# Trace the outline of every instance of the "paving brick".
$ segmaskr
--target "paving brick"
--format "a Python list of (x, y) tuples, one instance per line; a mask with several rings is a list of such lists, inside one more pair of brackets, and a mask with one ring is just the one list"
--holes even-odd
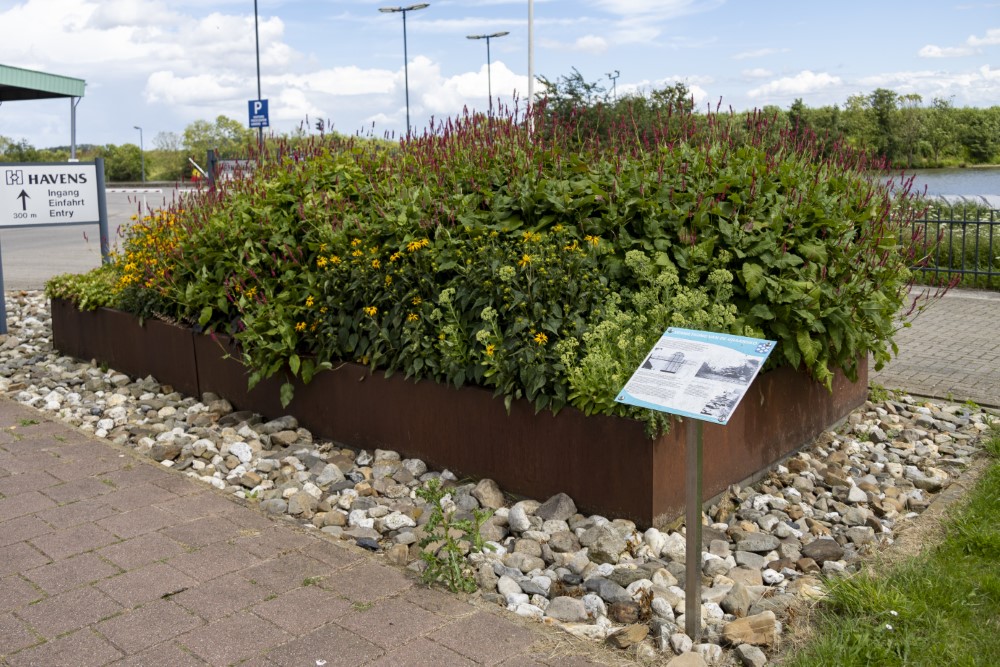
[(315, 538), (290, 530), (288, 526), (274, 525), (272, 520), (263, 518), (268, 524), (266, 528), (262, 530), (248, 527), (240, 521), (241, 515), (227, 515), (228, 519), (242, 528), (238, 536), (230, 540), (230, 544), (263, 559), (267, 559), (294, 552), (312, 544)]
[(0, 546), (6, 546), (14, 543), (23, 541), (46, 534), (52, 531), (52, 528), (45, 522), (33, 515), (27, 515), (4, 522), (0, 523)]
[(39, 643), (45, 640), (32, 632), (26, 624), (10, 613), (0, 614), (0, 655), (9, 654)]
[[(207, 663), (172, 641), (168, 641), (157, 645), (135, 655), (129, 656), (113, 663), (108, 667), (205, 667)], [(246, 667), (246, 663), (241, 663), (240, 667)]]
[(104, 503), (121, 512), (126, 512), (168, 501), (177, 497), (175, 494), (155, 486), (131, 486), (119, 489), (104, 497)]
[(416, 637), (424, 635), (450, 621), (444, 617), (438, 616), (415, 605), (397, 598), (390, 598), (365, 609), (355, 609), (350, 613), (336, 620), (337, 624), (357, 634), (367, 640), (388, 650), (403, 644)]
[(52, 595), (60, 593), (119, 574), (122, 570), (93, 553), (86, 553), (70, 558), (61, 560), (24, 572), (21, 574), (48, 594)]
[(271, 560), (254, 567), (241, 571), (240, 575), (250, 581), (255, 582), (276, 593), (282, 593), (304, 585), (305, 580), (317, 580), (320, 584), (334, 573), (335, 569), (327, 563), (296, 553), (277, 559)]
[(67, 528), (84, 523), (94, 522), (116, 513), (113, 509), (104, 504), (99, 496), (95, 498), (53, 508), (35, 513), (37, 517), (43, 520), (55, 529)]
[(407, 601), (435, 614), (452, 618), (469, 616), (476, 612), (475, 608), (452, 595), (436, 589), (429, 588), (425, 586), (414, 586), (400, 594), (400, 599)]
[(59, 504), (70, 503), (107, 494), (113, 491), (112, 487), (95, 478), (87, 477), (48, 487), (42, 491), (45, 495)]
[(215, 621), (236, 611), (243, 610), (273, 594), (270, 590), (260, 585), (252, 583), (238, 574), (234, 573), (206, 582), (175, 595), (171, 599), (207, 620)]
[(6, 521), (10, 519), (30, 514), (56, 506), (56, 502), (36, 491), (29, 491), (0, 499), (0, 521)]
[(89, 458), (82, 461), (61, 460), (58, 464), (47, 469), (52, 475), (64, 481), (68, 481), (95, 476), (120, 468), (125, 463), (117, 458), (105, 458), (99, 459)]
[(0, 479), (0, 495), (9, 498), (24, 493), (32, 491), (39, 491), (62, 483), (61, 481), (45, 472), (40, 472), (31, 471), (18, 474), (10, 474)]
[[(294, 637), (270, 622), (246, 612), (239, 612), (233, 615), (214, 623), (204, 626), (178, 637), (176, 641), (196, 655), (213, 665), (227, 665), (250, 658), (286, 643)], [(314, 661), (299, 664), (316, 665)]]
[(27, 622), (38, 632), (47, 638), (52, 639), (67, 632), (81, 628), (109, 617), (123, 610), (122, 606), (93, 587), (85, 587), (45, 599), (40, 602), (21, 609), (16, 612), (21, 619)]
[(125, 539), (134, 537), (158, 530), (178, 523), (177, 517), (161, 509), (149, 506), (110, 516), (94, 522), (98, 525), (119, 537)]
[[(193, 517), (205, 517), (231, 513), (234, 509), (234, 501), (212, 492), (203, 489), (202, 484), (198, 486), (200, 492), (182, 496), (175, 493), (173, 498), (155, 503), (158, 507), (186, 519)], [(185, 480), (185, 484), (197, 484), (192, 481)]]
[(153, 465), (140, 462), (131, 462), (125, 464), (122, 468), (101, 474), (96, 478), (109, 485), (113, 488), (119, 490), (135, 486), (144, 487), (155, 483), (165, 475), (169, 477), (170, 473)]
[(490, 613), (479, 612), (471, 616), (459, 619), (429, 634), (427, 638), (443, 645), (475, 661), (489, 665), (494, 665), (511, 655), (520, 653), (536, 639), (535, 633), (510, 621)]
[(122, 653), (104, 639), (96, 635), (87, 628), (42, 645), (24, 650), (6, 658), (11, 667), (101, 667), (121, 657)]
[(52, 559), (33, 547), (28, 543), (20, 542), (0, 548), (0, 577), (10, 574), (48, 564)]
[(60, 530), (32, 539), (31, 543), (54, 560), (61, 559), (109, 545), (118, 541), (116, 536), (93, 523), (87, 523)]
[(17, 575), (0, 578), (0, 613), (17, 609), (42, 599), (46, 595), (30, 583)]
[(180, 497), (196, 494), (203, 493), (205, 489), (203, 484), (190, 479), (178, 471), (169, 471), (160, 466), (147, 465), (143, 466), (161, 474), (152, 479), (152, 483), (161, 488), (171, 492)]
[(239, 535), (241, 529), (236, 525), (220, 517), (203, 517), (167, 528), (160, 531), (165, 535), (178, 542), (193, 548), (203, 547), (215, 542), (224, 541)]
[(101, 581), (95, 586), (126, 608), (133, 608), (164, 596), (175, 595), (198, 584), (196, 580), (163, 563), (154, 563), (115, 577)]
[(351, 603), (315, 586), (306, 586), (289, 591), (269, 600), (254, 605), (251, 610), (257, 615), (272, 622), (293, 634), (300, 635), (347, 615), (353, 608)]
[(97, 624), (94, 628), (113, 644), (128, 655), (138, 653), (148, 648), (204, 625), (205, 621), (169, 600), (156, 600), (148, 604)]
[(392, 650), (369, 665), (373, 667), (410, 667), (416, 665), (426, 665), (436, 667), (468, 667), (478, 664), (442, 645), (422, 638), (418, 638)]
[(200, 581), (206, 581), (234, 571), (250, 568), (260, 563), (262, 560), (236, 546), (225, 543), (214, 543), (192, 552), (183, 553), (170, 559), (169, 564), (173, 567)]
[(367, 603), (407, 590), (413, 586), (414, 580), (393, 568), (365, 560), (358, 565), (345, 569), (341, 569), (321, 582), (319, 586), (345, 596), (353, 602)]
[(314, 543), (303, 549), (302, 553), (327, 563), (337, 568), (347, 567), (363, 561), (365, 557), (357, 550), (352, 550), (338, 545), (327, 539), (316, 537)]
[(353, 667), (367, 664), (372, 660), (381, 656), (384, 652), (381, 648), (334, 624), (328, 624), (300, 638), (290, 642), (268, 653), (267, 658), (280, 667), (299, 667), (303, 665), (311, 665), (322, 664), (326, 667)]
[(185, 548), (177, 542), (159, 533), (149, 533), (144, 535), (126, 540), (100, 549), (96, 553), (109, 560), (125, 570), (130, 570), (155, 562), (167, 559), (185, 552)]

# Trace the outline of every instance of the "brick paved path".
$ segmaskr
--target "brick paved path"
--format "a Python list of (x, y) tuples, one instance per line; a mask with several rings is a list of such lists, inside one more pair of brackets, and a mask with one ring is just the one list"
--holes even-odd
[(869, 381), (891, 389), (902, 389), (920, 396), (951, 399), (959, 401), (972, 400), (983, 406), (1000, 407), (1000, 293), (962, 289), (951, 291), (916, 317), (911, 328), (901, 330), (896, 339), (900, 349), (898, 356), (880, 372), (871, 371)]
[(598, 664), (579, 656), (552, 653), (552, 646), (589, 648), (553, 629), (503, 616), (449, 594), (424, 587), (404, 570), (386, 565), (378, 557), (261, 514), (190, 479), (60, 423), (47, 420), (33, 409), (0, 399), (0, 664), (4, 667), (95, 667), (104, 665), (183, 667), (201, 665), (293, 666), (298, 667), (452, 665), (556, 666)]

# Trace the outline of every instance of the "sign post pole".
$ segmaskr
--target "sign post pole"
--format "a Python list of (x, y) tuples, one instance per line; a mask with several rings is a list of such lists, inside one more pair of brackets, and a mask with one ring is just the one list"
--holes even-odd
[(99, 212), (99, 234), (102, 263), (107, 264), (111, 262), (110, 253), (110, 242), (109, 227), (107, 209), (107, 198), (105, 186), (104, 159), (100, 157), (95, 158), (97, 194), (97, 200)]
[(702, 478), (703, 424), (701, 420), (688, 419), (686, 425), (686, 446), (685, 450), (686, 468), (685, 486), (686, 494), (686, 565), (685, 604), (685, 630), (694, 643), (698, 643), (701, 631), (701, 562), (702, 540)]
[(5, 335), (8, 333), (6, 301), (2, 262), (2, 250), (0, 250), (0, 335)]
[(776, 342), (727, 334), (670, 327), (660, 338), (618, 395), (615, 401), (681, 416), (686, 419), (685, 468), (685, 516), (686, 530), (685, 571), (685, 632), (697, 644), (701, 634), (702, 507), (703, 421), (725, 426), (775, 346)]

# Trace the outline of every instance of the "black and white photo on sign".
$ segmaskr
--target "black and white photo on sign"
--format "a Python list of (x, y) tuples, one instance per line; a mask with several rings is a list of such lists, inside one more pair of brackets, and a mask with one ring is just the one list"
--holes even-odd
[(685, 364), (685, 356), (683, 352), (679, 351), (672, 351), (664, 346), (656, 346), (648, 356), (641, 366), (643, 369), (660, 371), (661, 372), (675, 374), (681, 370)]
[(695, 374), (699, 378), (707, 380), (731, 383), (733, 384), (748, 385), (759, 371), (760, 360), (735, 352), (728, 354), (721, 352), (711, 359), (704, 361)]
[(705, 415), (717, 418), (721, 422), (727, 421), (730, 414), (735, 408), (742, 394), (741, 390), (735, 389), (727, 389), (712, 397), (705, 405), (700, 412)]

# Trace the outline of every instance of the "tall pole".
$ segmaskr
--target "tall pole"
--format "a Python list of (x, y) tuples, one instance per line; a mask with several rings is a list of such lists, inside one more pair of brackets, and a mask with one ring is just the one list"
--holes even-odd
[(489, 108), (489, 113), (492, 117), (492, 99), (491, 74), (490, 39), (508, 35), (510, 31), (502, 31), (486, 35), (468, 35), (466, 39), (475, 40), (485, 39), (487, 47), (487, 62), (488, 84)]
[[(258, 20), (258, 5), (257, 0), (254, 1), (255, 35), (256, 61), (257, 89), (257, 101), (262, 98), (261, 86), (260, 65), (259, 35)], [(258, 144), (259, 148), (263, 148), (263, 127), (258, 127)]]
[(406, 22), (406, 12), (423, 9), (429, 6), (429, 3), (420, 3), (404, 7), (387, 7), (379, 8), (379, 11), (385, 13), (402, 13), (404, 45), (404, 80), (405, 92), (406, 114), (406, 137), (409, 138), (411, 133), (410, 110), (408, 88), (408, 52)]
[(528, 101), (529, 107), (533, 105), (534, 89), (534, 73), (533, 36), (533, 0), (528, 0)]
[(618, 70), (615, 70), (613, 74), (611, 73), (607, 73), (608, 78), (612, 81), (612, 90), (613, 98), (616, 102), (617, 99), (616, 92), (616, 81), (618, 77), (619, 79), (620, 73)]
[(143, 132), (142, 127), (138, 126), (133, 127), (138, 130), (140, 135), (140, 145), (141, 163), (142, 183), (145, 184), (146, 180), (144, 162)]

